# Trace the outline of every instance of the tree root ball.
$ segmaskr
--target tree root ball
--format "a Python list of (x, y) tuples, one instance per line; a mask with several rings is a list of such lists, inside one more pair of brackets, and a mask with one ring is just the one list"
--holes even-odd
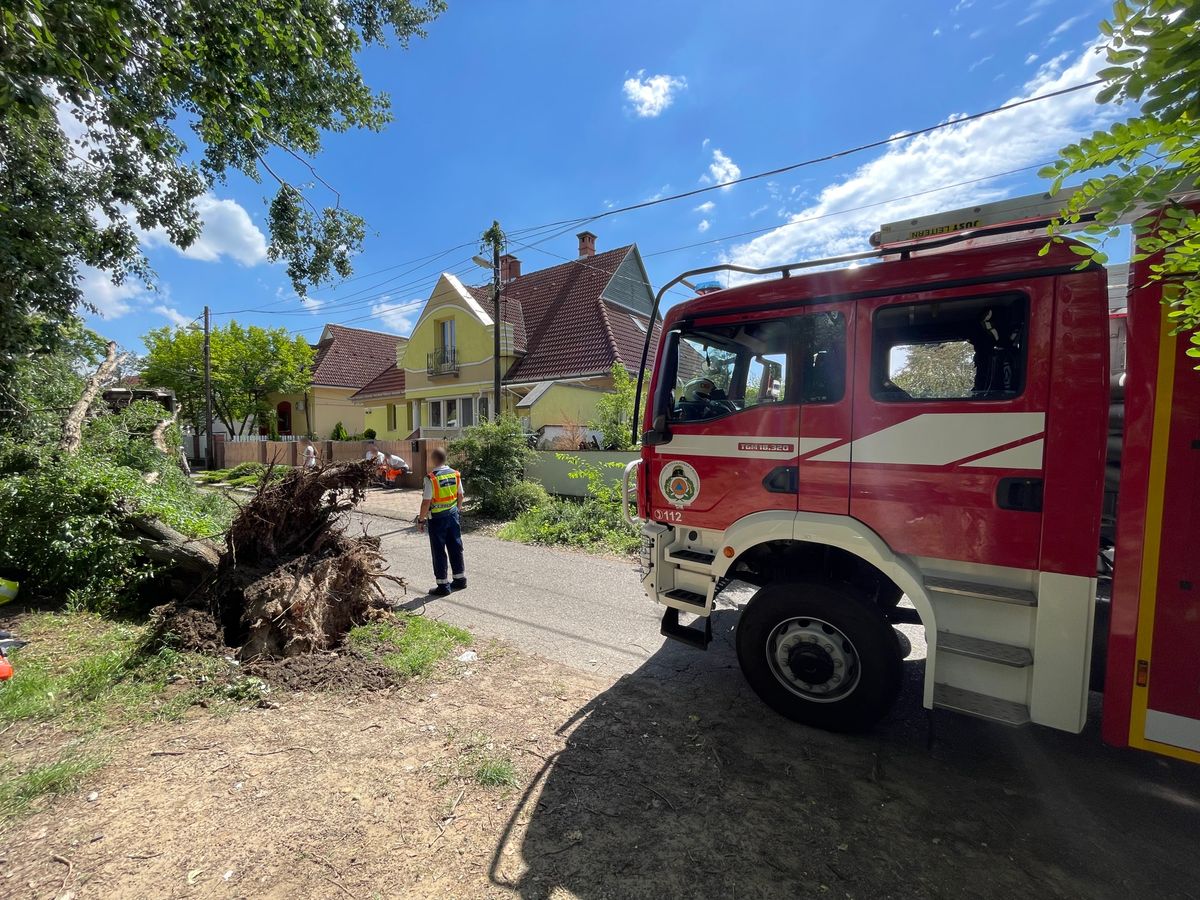
[[(404, 586), (404, 580), (388, 573), (377, 537), (347, 534), (347, 513), (362, 500), (374, 470), (368, 462), (329, 465), (315, 470), (295, 469), (273, 482), (268, 472), (255, 496), (237, 513), (212, 576), (186, 600), (160, 611), (160, 630), (171, 633), (189, 649), (213, 652), (221, 634), (225, 648), (236, 648), (242, 660), (291, 657), (340, 647), (350, 628), (370, 618), (371, 609), (385, 603), (381, 580)], [(212, 622), (212, 629), (202, 626), (205, 616)]]

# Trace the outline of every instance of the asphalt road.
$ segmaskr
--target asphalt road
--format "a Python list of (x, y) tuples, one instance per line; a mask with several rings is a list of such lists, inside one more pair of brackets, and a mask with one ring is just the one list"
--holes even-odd
[[(726, 666), (730, 661), (719, 645), (705, 653), (678, 646), (684, 652), (660, 655), (665, 640), (658, 631), (662, 608), (645, 597), (633, 562), (574, 551), (525, 545), (469, 533), (464, 537), (468, 589), (443, 598), (425, 595), (434, 582), (427, 538), (406, 521), (361, 514), (369, 533), (381, 535), (381, 548), (393, 571), (410, 582), (403, 606), (469, 629), (478, 636), (498, 638), (519, 648), (589, 672), (620, 676), (644, 668), (652, 657), (667, 658), (676, 674), (722, 657)], [(733, 609), (749, 600), (754, 588), (735, 582), (719, 597), (718, 608)], [(919, 626), (902, 626), (914, 646), (910, 659), (925, 657), (923, 635)], [(716, 644), (728, 646), (730, 635), (716, 634)]]

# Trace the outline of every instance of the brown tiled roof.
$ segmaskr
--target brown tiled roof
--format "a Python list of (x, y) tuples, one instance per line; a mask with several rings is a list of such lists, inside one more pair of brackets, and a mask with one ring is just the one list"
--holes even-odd
[[(513, 282), (501, 292), (501, 316), (503, 323), (513, 326), (513, 346), (511, 350), (518, 354), (524, 354), (527, 349), (527, 336), (522, 305), (519, 297), (511, 296), (511, 289), (525, 279), (519, 279), (518, 282)], [(467, 286), (467, 290), (490, 316), (494, 308), (493, 288), (491, 284), (475, 286)], [(539, 273), (530, 273), (530, 277)]]
[(603, 292), (624, 260), (634, 249), (632, 244), (599, 254), (526, 274), (504, 287), (504, 321), (514, 321), (519, 314), (524, 330), (524, 356), (516, 361), (505, 376), (505, 381), (530, 382), (607, 372), (615, 360), (635, 370), (644, 334), (634, 323), (630, 312), (602, 298)]
[(405, 388), (405, 371), (394, 363), (384, 370), (351, 397), (354, 401), (377, 397), (403, 395)]
[(313, 385), (362, 388), (390, 366), (395, 366), (397, 345), (404, 339), (396, 335), (331, 324), (326, 327), (330, 336), (315, 345), (316, 353), (313, 376)]

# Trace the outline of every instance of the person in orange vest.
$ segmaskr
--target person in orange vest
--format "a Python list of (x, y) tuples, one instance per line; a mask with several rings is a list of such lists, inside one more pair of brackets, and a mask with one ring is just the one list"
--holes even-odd
[(466, 589), (466, 582), (460, 522), (460, 510), (464, 500), (460, 473), (446, 465), (446, 452), (438, 447), (429, 452), (434, 468), (424, 479), (422, 502), (418, 519), (419, 527), (429, 535), (436, 585), (429, 593), (436, 596), (447, 596), (453, 591)]

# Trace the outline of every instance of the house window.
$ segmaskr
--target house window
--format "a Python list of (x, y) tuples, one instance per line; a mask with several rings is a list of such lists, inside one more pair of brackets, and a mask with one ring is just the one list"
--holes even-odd
[(438, 347), (441, 349), (448, 349), (452, 350), (455, 346), (455, 321), (452, 317), (438, 322)]
[(387, 404), (387, 430), (391, 432), (395, 431), (397, 427), (397, 409), (395, 404)]
[(466, 397), (461, 400), (462, 408), (461, 412), (462, 426), (467, 427), (474, 425), (474, 403), (472, 397)]
[(489, 420), (489, 398), (487, 395), (479, 396), (478, 407), (479, 419), (481, 422), (485, 422)]
[(430, 423), (431, 427), (438, 428), (442, 427), (442, 408), (441, 401), (430, 401)]
[(1026, 366), (1027, 299), (1022, 295), (1008, 295), (889, 306), (878, 310), (873, 319), (872, 394), (878, 400), (888, 402), (943, 400), (1007, 400), (1019, 396), (1023, 390)]
[(422, 419), (421, 414), (421, 406), (420, 402), (414, 402), (410, 404), (412, 416), (412, 427), (415, 429), (420, 428)]
[(446, 427), (453, 428), (458, 426), (458, 408), (456, 399), (447, 399), (445, 402), (445, 423)]

